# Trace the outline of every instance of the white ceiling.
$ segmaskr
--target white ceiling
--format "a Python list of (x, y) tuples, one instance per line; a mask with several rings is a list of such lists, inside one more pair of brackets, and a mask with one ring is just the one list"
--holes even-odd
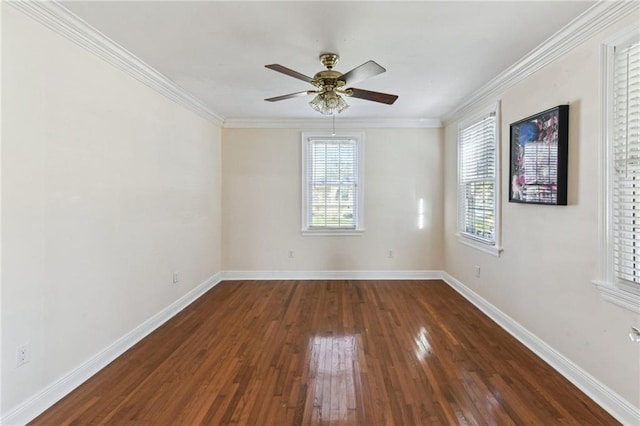
[(274, 103), (264, 102), (265, 98), (311, 89), (312, 85), (265, 68), (265, 64), (277, 63), (310, 76), (323, 69), (317, 58), (322, 51), (338, 53), (341, 59), (336, 69), (346, 72), (371, 58), (387, 69), (385, 73), (356, 84), (358, 88), (396, 94), (400, 97), (392, 106), (351, 98), (347, 99), (351, 106), (340, 117), (359, 119), (381, 118), (394, 119), (424, 119), (439, 118), (456, 107), (484, 84), (521, 58), (592, 5), (593, 1), (495, 1), (333, 2), (301, 1), (295, 2), (195, 1), (70, 1), (61, 3), (78, 16), (205, 103), (213, 112), (226, 119), (306, 119), (323, 117), (306, 104), (312, 98), (296, 98)]

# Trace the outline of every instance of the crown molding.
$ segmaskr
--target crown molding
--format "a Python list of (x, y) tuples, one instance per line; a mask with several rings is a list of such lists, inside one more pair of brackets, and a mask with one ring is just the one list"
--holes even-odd
[(222, 126), (223, 119), (212, 111), (199, 100), (159, 72), (113, 41), (55, 1), (10, 0), (6, 2), (23, 13), (70, 40), (111, 64), (161, 94), (218, 126)]
[[(329, 119), (297, 119), (277, 118), (273, 119), (255, 118), (224, 119), (211, 110), (199, 100), (165, 76), (124, 48), (97, 30), (54, 0), (42, 1), (18, 0), (10, 0), (6, 2), (32, 18), (82, 47), (138, 80), (159, 93), (217, 125), (226, 128), (332, 128)], [(397, 119), (380, 118), (376, 119), (339, 119), (338, 124), (340, 128), (442, 128), (441, 120), (432, 118), (403, 118)]]
[[(322, 119), (256, 119), (223, 118), (212, 111), (198, 99), (150, 66), (91, 26), (55, 1), (8, 0), (8, 4), (79, 45), (163, 95), (217, 125), (227, 128), (332, 128), (328, 121), (322, 124)], [(451, 123), (472, 111), (480, 105), (496, 100), (508, 88), (518, 83), (583, 42), (600, 30), (639, 9), (639, 3), (635, 1), (600, 1), (506, 70), (483, 86), (465, 101), (440, 119), (435, 118), (367, 119), (340, 119), (339, 128), (438, 128)]]
[(640, 9), (640, 2), (622, 0), (624, 1), (600, 1), (580, 15), (521, 59), (484, 85), (453, 110), (442, 117), (443, 125), (448, 125), (464, 116), (480, 106), (489, 102), (495, 102), (507, 88), (511, 87), (557, 59), (608, 26)]
[[(315, 119), (296, 119), (276, 118), (272, 119), (252, 118), (247, 119), (239, 118), (233, 118), (225, 119), (223, 123), (223, 128), (302, 128), (325, 129), (332, 129), (333, 125), (330, 117), (323, 118), (319, 117)], [(439, 119), (429, 118), (416, 119), (414, 118), (382, 118), (368, 119), (336, 118), (336, 127), (340, 129), (384, 128), (439, 128), (443, 126)]]

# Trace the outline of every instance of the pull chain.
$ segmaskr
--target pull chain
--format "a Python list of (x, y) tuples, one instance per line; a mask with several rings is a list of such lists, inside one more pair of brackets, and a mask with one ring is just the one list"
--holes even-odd
[(332, 136), (335, 136), (336, 135), (335, 128), (335, 114), (332, 114)]

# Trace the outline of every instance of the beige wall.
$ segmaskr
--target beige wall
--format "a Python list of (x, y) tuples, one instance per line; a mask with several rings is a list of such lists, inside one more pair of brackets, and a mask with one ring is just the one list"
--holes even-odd
[[(442, 269), (442, 156), (441, 129), (369, 129), (365, 131), (365, 179), (365, 234), (358, 236), (301, 236), (301, 131), (293, 129), (223, 129), (223, 269), (235, 271), (305, 271), (438, 270)], [(425, 200), (426, 227), (418, 229), (418, 203), (421, 198)], [(388, 250), (394, 250), (394, 258), (388, 259)], [(289, 249), (294, 252), (294, 258), (288, 258)]]
[[(2, 165), (2, 414), (7, 412), (90, 358), (220, 270), (220, 129), (176, 104), (2, 2), (2, 56), (3, 120), (1, 153)], [(30, 341), (32, 361), (16, 369), (16, 348)], [(172, 285), (172, 271), (179, 271), (180, 284)]]
[[(457, 122), (445, 128), (445, 270), (634, 405), (640, 408), (640, 346), (629, 341), (627, 333), (640, 319), (637, 314), (604, 301), (591, 281), (597, 277), (598, 251), (598, 211), (600, 120), (600, 42), (607, 36), (603, 33), (501, 94), (502, 164), (502, 236), (504, 252), (500, 259), (460, 244), (456, 239), (456, 152)], [(569, 159), (569, 206), (543, 206), (508, 203), (509, 123), (560, 104), (570, 104)], [(474, 278), (473, 265), (481, 265), (481, 278)]]

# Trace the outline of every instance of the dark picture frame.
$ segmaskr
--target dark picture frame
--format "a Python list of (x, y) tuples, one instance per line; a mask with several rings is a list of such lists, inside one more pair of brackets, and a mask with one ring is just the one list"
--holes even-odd
[(532, 204), (557, 205), (567, 205), (568, 134), (569, 105), (560, 105), (510, 124), (510, 159), (509, 202)]

